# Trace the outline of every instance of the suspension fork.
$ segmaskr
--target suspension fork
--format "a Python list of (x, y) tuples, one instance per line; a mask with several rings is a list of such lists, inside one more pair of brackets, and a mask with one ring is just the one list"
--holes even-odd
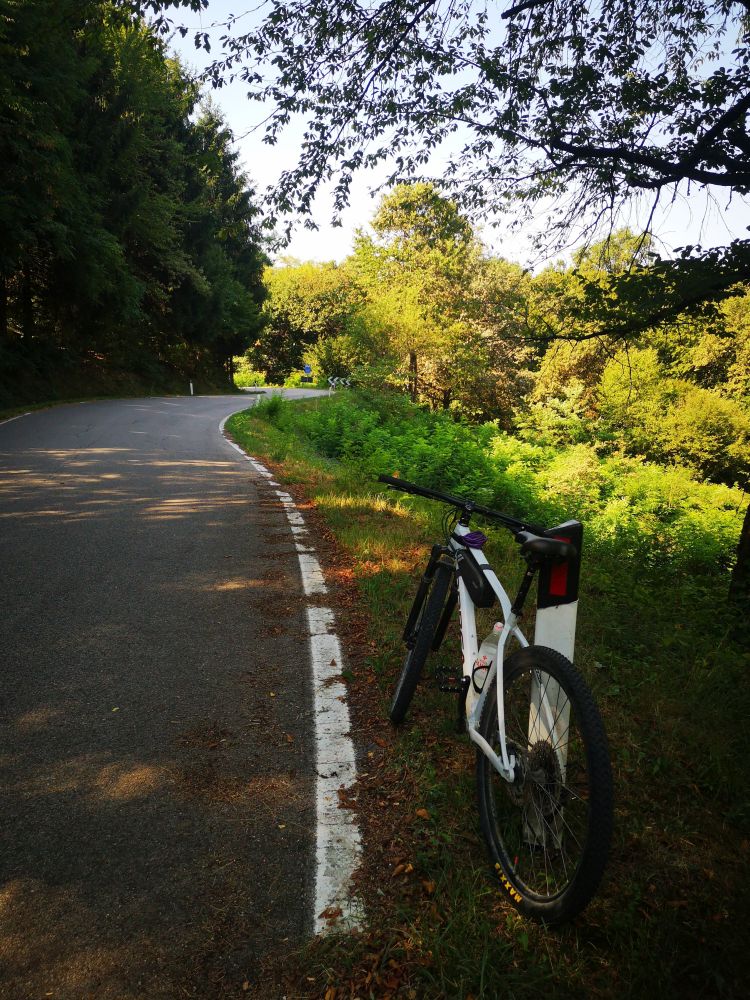
[(454, 578), (449, 596), (444, 609), (433, 640), (432, 648), (433, 652), (439, 649), (446, 633), (449, 624), (458, 601), (458, 589)]
[(404, 628), (403, 639), (408, 648), (412, 648), (414, 643), (413, 632), (438, 564), (442, 556), (448, 551), (444, 546), (437, 544), (432, 547), (430, 556), (416, 594)]

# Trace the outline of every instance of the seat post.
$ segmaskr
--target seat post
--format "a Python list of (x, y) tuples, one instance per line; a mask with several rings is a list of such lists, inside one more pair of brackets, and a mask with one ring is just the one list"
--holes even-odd
[(512, 613), (520, 617), (526, 599), (536, 572), (537, 565), (530, 563), (521, 582), (519, 589), (511, 608)]

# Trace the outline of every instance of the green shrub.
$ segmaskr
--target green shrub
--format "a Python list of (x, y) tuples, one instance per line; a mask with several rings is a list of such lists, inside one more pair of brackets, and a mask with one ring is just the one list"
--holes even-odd
[(585, 522), (588, 546), (614, 557), (631, 560), (636, 565), (700, 567), (710, 572), (724, 572), (732, 560), (744, 508), (744, 496), (739, 489), (700, 482), (693, 471), (677, 466), (662, 467), (625, 456), (601, 457), (593, 445), (582, 443), (564, 447), (534, 444), (500, 432), (495, 425), (469, 426), (444, 413), (426, 412), (399, 395), (347, 392), (322, 401), (316, 408), (294, 408), (274, 399), (272, 419), (285, 421), (307, 437), (320, 454), (354, 467), (362, 478), (375, 480), (379, 473), (394, 474), (427, 487), (469, 497), (487, 505), (527, 519), (551, 525), (573, 517)]
[(244, 356), (233, 358), (235, 365), (234, 380), (235, 384), (238, 388), (255, 387), (262, 387), (267, 385), (266, 375), (262, 372), (255, 369), (249, 364)]
[(659, 439), (664, 452), (675, 460), (696, 469), (702, 474), (716, 481), (731, 483), (747, 480), (750, 469), (750, 414), (733, 400), (723, 398), (709, 390), (686, 386), (684, 394), (667, 413), (659, 430)]
[(724, 483), (747, 482), (750, 471), (750, 412), (737, 401), (723, 397), (714, 390), (696, 386), (687, 381), (669, 377), (662, 371), (656, 349), (650, 348), (642, 350), (634, 349), (617, 355), (606, 365), (599, 387), (599, 404), (602, 416), (596, 431), (599, 440), (620, 441), (630, 455), (641, 455), (660, 464), (675, 462), (695, 470), (700, 476)]
[(284, 407), (284, 402), (281, 396), (277, 395), (272, 395), (254, 409), (253, 414), (272, 423), (277, 423)]

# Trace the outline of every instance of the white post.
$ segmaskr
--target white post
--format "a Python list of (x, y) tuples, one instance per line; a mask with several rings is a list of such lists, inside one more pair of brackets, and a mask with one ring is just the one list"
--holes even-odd
[(193, 382), (191, 380), (189, 384), (190, 390), (190, 395), (193, 396), (194, 394), (193, 386)]

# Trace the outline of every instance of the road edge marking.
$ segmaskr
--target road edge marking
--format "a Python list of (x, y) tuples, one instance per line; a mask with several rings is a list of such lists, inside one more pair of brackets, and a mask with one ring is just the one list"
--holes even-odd
[[(350, 791), (357, 780), (356, 753), (350, 734), (351, 725), (346, 686), (342, 677), (344, 661), (341, 645), (335, 630), (335, 615), (332, 609), (309, 603), (306, 607), (312, 675), (316, 787), (316, 863), (313, 923), (315, 933), (360, 927), (362, 923), (362, 903), (354, 896), (352, 877), (360, 862), (362, 850), (361, 836), (352, 805)], [(307, 543), (308, 529), (291, 495), (281, 488), (273, 490), (285, 512), (297, 553), (304, 594), (307, 598), (328, 593), (323, 572), (313, 547)], [(220, 422), (219, 429), (224, 440), (248, 461), (269, 487), (279, 486), (271, 472), (227, 436), (224, 427), (231, 413)]]
[(21, 417), (25, 417), (30, 416), (32, 411), (27, 411), (26, 413), (20, 414), (6, 419), (0, 420), (0, 426), (8, 423), (23, 418)]

